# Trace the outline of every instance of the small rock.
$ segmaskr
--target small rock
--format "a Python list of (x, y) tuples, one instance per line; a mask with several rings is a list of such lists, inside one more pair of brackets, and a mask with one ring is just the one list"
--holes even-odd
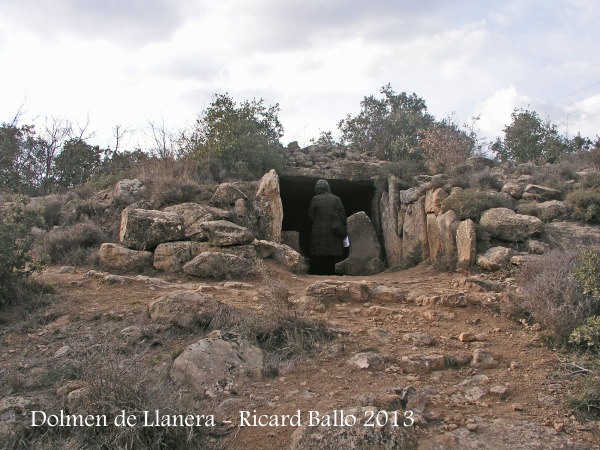
[(63, 356), (67, 354), (71, 349), (68, 345), (64, 345), (56, 351), (53, 357), (56, 358), (62, 357)]
[(473, 432), (477, 431), (479, 427), (478, 424), (474, 423), (468, 423), (466, 426), (466, 427), (469, 431)]
[(512, 405), (513, 412), (514, 411), (524, 411), (524, 408), (522, 404), (516, 403)]
[(472, 342), (477, 340), (475, 334), (471, 332), (461, 332), (459, 336), (459, 340), (462, 342)]
[(503, 396), (507, 394), (508, 389), (507, 387), (498, 385), (491, 388), (490, 387), (489, 393), (495, 395), (499, 396)]

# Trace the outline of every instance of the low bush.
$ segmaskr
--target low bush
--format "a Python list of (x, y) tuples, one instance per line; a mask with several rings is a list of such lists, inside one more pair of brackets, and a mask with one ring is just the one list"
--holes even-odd
[(600, 223), (600, 192), (592, 190), (576, 190), (567, 195), (566, 201), (573, 209), (572, 218), (579, 221), (594, 223)]
[(497, 193), (472, 189), (466, 189), (452, 194), (443, 201), (442, 206), (442, 212), (453, 210), (457, 215), (460, 220), (464, 220), (469, 219), (478, 220), (481, 213), (488, 209), (502, 207), (508, 207), (512, 205), (507, 204), (507, 200)]
[(582, 325), (574, 329), (569, 338), (569, 343), (577, 348), (597, 352), (600, 350), (600, 316), (593, 316), (587, 318), (586, 322)]
[(100, 244), (108, 241), (107, 236), (101, 227), (90, 221), (84, 221), (71, 226), (67, 226), (53, 229), (46, 234), (39, 237), (34, 252), (37, 258), (42, 262), (46, 263), (76, 265), (86, 265), (93, 264), (95, 255)]
[(565, 347), (573, 330), (584, 323), (586, 319), (600, 312), (600, 303), (595, 297), (587, 295), (583, 285), (574, 275), (580, 267), (586, 265), (576, 252), (551, 251), (538, 259), (527, 262), (518, 274), (518, 280), (521, 291), (519, 296), (513, 299), (524, 312), (528, 314), (533, 321), (539, 324), (547, 331), (550, 344)]
[(26, 199), (21, 198), (15, 203), (0, 213), (0, 306), (9, 303), (13, 303), (17, 300), (15, 296), (17, 291), (21, 286), (20, 279), (27, 277), (32, 270), (30, 250), (33, 244), (32, 227), (42, 225), (43, 219), (38, 210), (26, 207)]
[(581, 181), (581, 187), (584, 189), (595, 189), (600, 188), (600, 173), (598, 172), (591, 172), (584, 176)]

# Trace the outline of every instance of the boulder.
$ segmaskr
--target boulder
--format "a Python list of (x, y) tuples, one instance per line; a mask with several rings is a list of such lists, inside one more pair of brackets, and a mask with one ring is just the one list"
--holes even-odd
[(279, 178), (276, 172), (272, 169), (261, 178), (254, 203), (258, 218), (258, 238), (271, 241), (277, 243), (281, 243), (281, 237), (283, 218), (283, 207), (280, 192)]
[(541, 237), (542, 241), (548, 244), (552, 249), (559, 248), (563, 250), (572, 250), (582, 248), (596, 248), (600, 247), (600, 227), (587, 225), (582, 225), (571, 222), (559, 222), (547, 223)]
[(477, 265), (487, 270), (496, 271), (508, 266), (510, 261), (511, 257), (515, 255), (514, 250), (504, 247), (492, 247), (485, 254), (477, 256)]
[[(221, 219), (223, 216), (221, 213), (220, 217), (216, 217), (214, 213), (210, 211), (216, 208), (210, 208), (210, 209), (196, 203), (189, 202), (164, 208), (165, 212), (178, 214), (183, 219), (184, 235), (185, 238), (199, 241), (208, 241), (208, 236), (201, 226), (205, 222)], [(228, 212), (223, 211), (226, 217)]]
[(192, 291), (179, 290), (169, 293), (154, 300), (148, 306), (149, 313), (152, 321), (186, 327), (197, 325), (208, 325), (217, 309), (219, 304), (212, 296)]
[(247, 200), (247, 196), (231, 183), (222, 183), (216, 187), (215, 191), (213, 195), (209, 201), (209, 204), (213, 206), (224, 207), (234, 207), (236, 200), (240, 199)]
[(120, 230), (120, 239), (121, 243), (130, 248), (138, 250), (152, 250), (159, 244), (165, 242), (181, 240), (184, 234), (183, 229), (183, 219), (177, 214), (152, 210), (127, 208), (122, 211)]
[(124, 205), (129, 205), (141, 199), (142, 196), (145, 190), (145, 187), (139, 179), (128, 180), (130, 179), (125, 179), (116, 183), (113, 190), (113, 203)]
[(183, 272), (189, 275), (205, 278), (223, 279), (240, 278), (244, 278), (254, 274), (256, 271), (256, 260), (251, 258), (246, 258), (226, 253), (214, 251), (207, 251), (201, 253), (182, 267)]
[[(404, 426), (404, 415), (400, 412), (389, 412), (369, 406), (370, 407), (355, 407), (321, 413), (316, 411), (313, 414), (314, 423), (312, 425), (308, 422), (297, 428), (292, 435), (290, 450), (332, 450), (341, 449), (404, 450), (415, 449), (419, 443), (413, 426)], [(370, 418), (388, 418), (383, 426), (369, 426), (366, 421)], [(344, 424), (340, 413), (348, 420), (356, 419), (356, 423), (348, 422)], [(397, 421), (390, 420), (397, 414)], [(337, 424), (333, 419), (337, 417)], [(407, 421), (407, 425), (411, 422)]]
[(290, 247), (284, 244), (279, 244), (270, 257), (280, 266), (291, 272), (298, 273), (305, 273), (307, 269), (307, 263), (302, 255)]
[(270, 241), (260, 240), (254, 240), (252, 244), (254, 247), (259, 258), (264, 259), (270, 257), (274, 253), (278, 246), (279, 245)]
[(153, 265), (155, 269), (170, 272), (179, 272), (185, 264), (203, 251), (207, 251), (209, 247), (209, 243), (204, 243), (192, 241), (178, 241), (159, 244), (154, 251)]
[(348, 365), (354, 368), (371, 370), (374, 371), (379, 371), (383, 370), (385, 366), (385, 362), (383, 358), (378, 354), (374, 352), (361, 352), (353, 355), (347, 362)]
[(562, 199), (562, 192), (558, 190), (542, 186), (532, 184), (528, 184), (525, 188), (523, 195), (523, 199), (531, 199), (539, 201), (558, 200)]
[(365, 282), (326, 280), (316, 282), (306, 288), (306, 292), (307, 296), (311, 296), (316, 298), (321, 302), (325, 304), (336, 303), (359, 302), (363, 303), (369, 301), (371, 288), (369, 284)]
[(209, 397), (213, 397), (221, 393), (230, 393), (238, 389), (247, 382), (261, 380), (263, 376), (264, 355), (261, 349), (245, 340), (237, 333), (214, 331), (206, 337), (187, 347), (174, 361), (170, 373), (171, 378), (177, 385), (189, 388), (195, 393)]
[(236, 245), (240, 245), (252, 243), (254, 237), (252, 233), (246, 228), (225, 220), (219, 220), (215, 221), (205, 222), (201, 224), (201, 226), (208, 236), (208, 241), (212, 246), (221, 247)]
[(140, 272), (152, 266), (152, 253), (148, 251), (143, 251), (133, 250), (119, 244), (111, 243), (102, 243), (98, 253), (99, 262), (100, 266), (107, 270), (121, 272)]
[(475, 223), (470, 219), (461, 221), (456, 231), (457, 261), (457, 269), (464, 270), (474, 265), (476, 258), (476, 230)]
[(350, 244), (349, 255), (347, 259), (336, 264), (336, 272), (345, 275), (373, 275), (382, 271), (384, 267), (384, 263), (381, 257), (381, 248), (376, 233), (370, 220), (365, 212), (361, 211), (350, 216), (347, 221), (347, 227)]
[(537, 204), (537, 212), (536, 216), (545, 222), (550, 222), (556, 220), (564, 220), (569, 218), (571, 211), (569, 206), (565, 202), (557, 200), (550, 200)]
[(536, 217), (518, 214), (507, 208), (492, 208), (484, 212), (481, 216), (479, 225), (493, 237), (508, 241), (522, 241), (527, 239), (542, 232), (543, 228), (543, 222)]
[(525, 186), (522, 184), (512, 182), (509, 182), (505, 183), (501, 190), (501, 192), (507, 193), (511, 196), (516, 199), (521, 199), (525, 190)]

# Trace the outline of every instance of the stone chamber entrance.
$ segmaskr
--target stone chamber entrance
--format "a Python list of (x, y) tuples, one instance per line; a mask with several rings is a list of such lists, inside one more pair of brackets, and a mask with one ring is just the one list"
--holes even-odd
[[(311, 200), (314, 195), (314, 189), (319, 177), (297, 176), (282, 175), (280, 179), (280, 193), (284, 212), (282, 231), (299, 231), (299, 242), (301, 253), (304, 257), (310, 258), (311, 234), (312, 223), (308, 216), (308, 210)], [(348, 217), (357, 212), (363, 211), (368, 215), (377, 230), (379, 222), (376, 211), (375, 195), (376, 191), (373, 181), (352, 181), (341, 179), (327, 179), (333, 194), (340, 197)], [(312, 274), (312, 267), (308, 270)]]

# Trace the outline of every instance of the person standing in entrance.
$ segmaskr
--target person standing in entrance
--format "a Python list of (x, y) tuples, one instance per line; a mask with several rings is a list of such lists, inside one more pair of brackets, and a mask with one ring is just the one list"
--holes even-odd
[(345, 210), (340, 198), (332, 194), (328, 182), (323, 179), (319, 179), (315, 186), (315, 195), (311, 200), (308, 212), (308, 216), (313, 222), (311, 234), (311, 268), (313, 274), (322, 275), (331, 275), (335, 274), (335, 266), (336, 260), (343, 255), (343, 238), (337, 237), (332, 231), (332, 220), (334, 213), (338, 213), (346, 226), (346, 215)]

